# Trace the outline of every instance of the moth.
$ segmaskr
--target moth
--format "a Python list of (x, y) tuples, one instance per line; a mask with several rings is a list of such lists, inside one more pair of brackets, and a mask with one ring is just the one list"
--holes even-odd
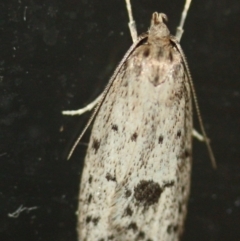
[[(154, 12), (152, 16), (150, 28), (148, 32), (139, 36), (124, 57), (115, 71), (100, 100), (90, 121), (95, 117), (84, 165), (81, 181), (78, 214), (78, 227), (79, 241), (131, 241), (135, 240), (152, 241), (178, 241), (183, 233), (190, 187), (192, 159), (192, 134), (193, 130), (192, 111), (192, 93), (199, 112), (191, 77), (187, 63), (177, 37), (171, 35), (165, 23), (167, 19), (166, 14)], [(205, 138), (206, 134), (200, 117), (200, 124)]]

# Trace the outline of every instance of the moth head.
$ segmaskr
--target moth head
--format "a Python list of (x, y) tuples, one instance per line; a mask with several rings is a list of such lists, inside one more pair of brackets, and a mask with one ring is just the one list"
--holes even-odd
[(170, 32), (164, 22), (168, 20), (167, 15), (163, 13), (160, 13), (154, 12), (152, 16), (150, 29), (149, 30), (149, 36), (153, 36), (158, 38), (162, 38), (167, 37), (170, 35)]

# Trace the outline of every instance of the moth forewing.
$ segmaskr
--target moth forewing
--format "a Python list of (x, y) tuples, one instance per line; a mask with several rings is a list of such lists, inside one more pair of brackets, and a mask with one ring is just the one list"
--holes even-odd
[(190, 187), (191, 161), (192, 145), (191, 141), (192, 129), (192, 109), (190, 89), (188, 77), (182, 56), (163, 21), (166, 15), (154, 13), (148, 35), (132, 51), (120, 67), (102, 103), (96, 116), (91, 135), (82, 176), (78, 215), (79, 221), (78, 227), (79, 239), (91, 241), (100, 240), (105, 241), (110, 240), (123, 241), (142, 240), (163, 241), (178, 240), (182, 233)]

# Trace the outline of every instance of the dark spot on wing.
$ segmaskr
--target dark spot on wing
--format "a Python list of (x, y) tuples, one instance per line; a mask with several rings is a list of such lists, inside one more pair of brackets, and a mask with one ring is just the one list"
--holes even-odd
[(92, 221), (95, 226), (97, 225), (100, 219), (100, 217), (95, 217), (97, 218), (93, 218)]
[(91, 222), (92, 218), (91, 216), (87, 216), (86, 219), (86, 223), (87, 223)]
[(164, 183), (163, 187), (166, 188), (174, 186), (174, 182), (175, 183), (172, 179), (172, 181)]
[(128, 229), (132, 229), (135, 233), (138, 229), (138, 228), (135, 222), (131, 222), (127, 228)]
[(171, 63), (173, 60), (173, 56), (172, 51), (169, 51), (169, 59)]
[(181, 214), (182, 212), (182, 204), (183, 203), (179, 202), (178, 207), (178, 213)]
[(136, 240), (140, 240), (145, 238), (145, 233), (141, 231), (138, 233), (138, 235)]
[(175, 91), (175, 95), (176, 99), (180, 100), (183, 96), (183, 91), (184, 90), (180, 89), (176, 92)]
[(154, 86), (160, 85), (159, 84), (159, 75), (157, 74), (151, 82), (152, 82)]
[(185, 192), (185, 188), (186, 187), (182, 186), (181, 191), (183, 194)]
[(88, 203), (91, 203), (92, 198), (92, 194), (90, 194), (88, 198)]
[(112, 235), (110, 236), (108, 236), (108, 240), (114, 240), (114, 236)]
[[(107, 113), (109, 113), (106, 119), (106, 123), (108, 123), (111, 115), (111, 111), (109, 109), (109, 112)], [(105, 104), (106, 104), (106, 103), (105, 102)]]
[(88, 181), (90, 185), (92, 182), (92, 175), (90, 175)]
[(130, 197), (132, 193), (131, 190), (127, 189), (125, 191), (125, 196), (126, 198)]
[(190, 156), (190, 153), (186, 148), (184, 154), (186, 159), (187, 158)]
[(180, 138), (181, 136), (181, 130), (178, 130), (177, 133), (177, 138)]
[(116, 181), (116, 177), (112, 175), (109, 173), (106, 174), (106, 179), (109, 181), (114, 181), (115, 182)]
[(178, 230), (178, 226), (176, 225), (168, 225), (167, 229), (167, 233), (169, 234), (176, 233)]
[(144, 50), (143, 55), (144, 57), (148, 57), (150, 54), (150, 50), (147, 46)]
[(134, 186), (134, 196), (137, 202), (137, 204), (143, 205), (146, 207), (154, 204), (157, 203), (163, 190), (162, 189), (158, 183), (154, 182), (151, 180), (141, 180), (135, 188)]
[(90, 223), (91, 222), (96, 226), (97, 225), (99, 220), (100, 220), (100, 217), (93, 218), (92, 216), (87, 216), (86, 219), (86, 223)]
[(132, 141), (136, 141), (136, 140), (138, 136), (136, 132), (133, 134), (132, 133), (131, 139)]
[(95, 138), (93, 138), (92, 148), (95, 150), (95, 154), (96, 154), (100, 146), (100, 141)]
[(112, 130), (116, 131), (117, 133), (118, 131), (118, 126), (116, 124), (112, 124)]
[(170, 234), (172, 233), (172, 225), (168, 225), (167, 229), (167, 233)]
[(148, 125), (149, 119), (147, 118), (145, 118), (144, 123), (144, 125)]
[(183, 151), (178, 155), (177, 154), (177, 159), (184, 159), (189, 158), (191, 154), (190, 150), (186, 149)]
[(158, 143), (161, 144), (163, 143), (163, 139), (164, 139), (162, 135), (160, 135), (158, 139)]
[(125, 208), (123, 216), (132, 216), (133, 212), (129, 205), (128, 205), (126, 209)]

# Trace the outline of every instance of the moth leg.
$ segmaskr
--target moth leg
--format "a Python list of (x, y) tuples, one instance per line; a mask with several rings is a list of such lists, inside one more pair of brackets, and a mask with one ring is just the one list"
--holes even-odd
[(200, 141), (204, 142), (205, 140), (204, 136), (199, 133), (199, 132), (194, 129), (193, 128), (192, 135), (192, 136)]
[(138, 37), (137, 32), (136, 25), (135, 21), (133, 17), (131, 4), (130, 0), (126, 0), (126, 6), (128, 14), (129, 19), (129, 23), (128, 24), (131, 35), (133, 42), (134, 44), (137, 40), (137, 35)]
[(187, 16), (188, 12), (191, 2), (191, 0), (186, 0), (185, 2), (184, 9), (183, 9), (180, 21), (178, 28), (177, 26), (176, 36), (175, 36), (178, 41), (180, 42), (182, 35), (184, 31), (183, 27), (184, 27), (185, 20)]
[(76, 110), (70, 110), (62, 111), (62, 114), (65, 115), (70, 115), (72, 116), (77, 115), (81, 115), (88, 111), (91, 111), (98, 103), (102, 97), (102, 94), (99, 96), (93, 101), (83, 108)]

